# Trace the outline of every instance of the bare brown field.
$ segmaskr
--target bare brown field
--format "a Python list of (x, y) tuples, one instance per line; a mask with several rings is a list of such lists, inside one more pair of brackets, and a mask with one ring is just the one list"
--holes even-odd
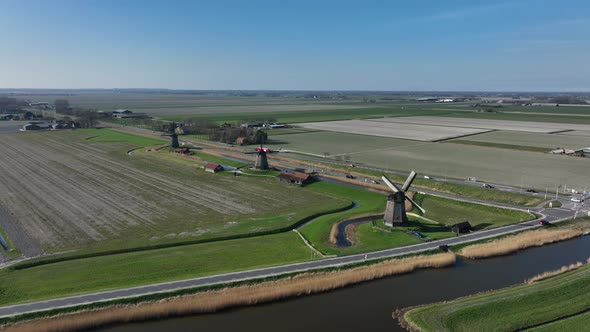
[(102, 309), (82, 311), (46, 319), (37, 320), (6, 327), (6, 331), (32, 331), (41, 332), (88, 329), (114, 323), (123, 323), (185, 315), (209, 313), (232, 307), (252, 305), (337, 289), (349, 285), (382, 278), (394, 275), (408, 273), (418, 269), (429, 268), (439, 268), (454, 265), (456, 258), (453, 253), (441, 253), (441, 254), (421, 256), (390, 260), (372, 265), (358, 267), (342, 271), (310, 273), (303, 274), (280, 280), (199, 293), (152, 302), (146, 302), (135, 305), (109, 307)]
[(463, 127), (399, 123), (374, 120), (346, 120), (342, 121), (331, 121), (321, 122), (303, 123), (299, 125), (305, 128), (318, 130), (374, 136), (424, 141), (430, 141), (446, 139), (462, 136), (486, 132), (486, 129), (478, 129)]
[(563, 229), (549, 230), (544, 229), (525, 232), (515, 235), (483, 243), (468, 246), (462, 249), (458, 254), (471, 259), (477, 259), (505, 255), (527, 248), (532, 247), (540, 246), (573, 238), (582, 235), (584, 231), (577, 229)]
[(416, 116), (412, 117), (393, 117), (378, 119), (373, 119), (370, 121), (378, 122), (410, 124), (415, 125), (425, 125), (449, 127), (468, 128), (473, 128), (489, 130), (495, 130), (518, 131), (528, 132), (547, 133), (566, 130), (577, 130), (586, 131), (590, 130), (590, 125), (561, 123), (539, 122), (500, 120), (478, 119), (447, 117), (427, 116)]
[(3, 134), (0, 140), (0, 213), (10, 215), (10, 219), (0, 218), (0, 225), (26, 256), (38, 255), (43, 251), (54, 251), (107, 240), (121, 240), (117, 245), (126, 246), (201, 237), (208, 237), (265, 230), (285, 226), (296, 221), (302, 213), (289, 211), (292, 207), (305, 205), (308, 211), (323, 211), (322, 205), (334, 206), (334, 200), (324, 195), (308, 192), (292, 196), (292, 188), (279, 184), (273, 179), (256, 179), (249, 177), (216, 176), (197, 170), (197, 165), (188, 161), (173, 161), (171, 157), (137, 152), (131, 157), (125, 153), (132, 145), (116, 142), (93, 142), (84, 140), (82, 132), (44, 132), (33, 133)]

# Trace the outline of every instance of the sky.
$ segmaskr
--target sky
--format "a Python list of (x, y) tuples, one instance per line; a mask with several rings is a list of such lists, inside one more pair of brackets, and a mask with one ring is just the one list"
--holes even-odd
[(0, 88), (158, 88), (181, 89), (289, 90), (476, 91), (590, 91), (590, 0), (543, 1), (539, 0), (483, 1), (465, 0), (299, 1), (219, 1), (45, 0), (0, 0)]

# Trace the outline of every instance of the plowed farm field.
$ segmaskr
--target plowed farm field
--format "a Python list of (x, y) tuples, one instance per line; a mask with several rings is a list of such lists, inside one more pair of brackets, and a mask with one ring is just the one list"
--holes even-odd
[(96, 135), (96, 131), (29, 132), (0, 135), (0, 212), (7, 218), (0, 218), (0, 226), (25, 256), (81, 248), (120, 248), (217, 237), (275, 229), (287, 226), (311, 214), (344, 206), (349, 203), (318, 193), (280, 183), (273, 178), (239, 176), (207, 173), (199, 169), (198, 162), (177, 158), (170, 154), (146, 152), (141, 148), (129, 156), (126, 151), (139, 147), (127, 142), (101, 142), (87, 139)]

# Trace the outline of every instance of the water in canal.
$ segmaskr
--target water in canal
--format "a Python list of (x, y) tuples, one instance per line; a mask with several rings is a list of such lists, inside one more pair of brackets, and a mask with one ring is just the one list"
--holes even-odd
[(514, 285), (536, 274), (578, 261), (585, 261), (590, 255), (590, 235), (581, 238), (543, 247), (531, 249), (509, 256), (475, 261), (461, 260), (452, 268), (425, 270), (366, 283), (327, 293), (315, 295), (269, 304), (228, 310), (220, 313), (114, 326), (100, 331), (118, 332), (173, 331), (286, 331), (389, 331), (398, 331), (402, 330), (391, 317), (392, 309), (450, 299), (475, 293)]

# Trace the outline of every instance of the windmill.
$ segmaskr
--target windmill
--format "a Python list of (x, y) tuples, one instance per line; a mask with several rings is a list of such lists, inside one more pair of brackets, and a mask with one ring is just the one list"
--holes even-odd
[(169, 136), (171, 137), (170, 146), (172, 148), (179, 148), (180, 144), (179, 146), (178, 136), (175, 130), (179, 127), (178, 126), (174, 121), (163, 127), (164, 133), (162, 136)]
[(384, 216), (385, 224), (389, 226), (406, 224), (408, 220), (405, 207), (405, 201), (407, 200), (415, 207), (423, 213), (427, 212), (410, 198), (405, 195), (405, 194), (411, 185), (416, 176), (416, 172), (412, 171), (401, 188), (399, 188), (383, 174), (382, 179), (388, 187), (392, 190), (392, 194), (388, 195), (386, 208)]
[(267, 154), (272, 153), (278, 152), (280, 151), (271, 150), (268, 148), (262, 147), (262, 143), (260, 146), (256, 148), (256, 151), (246, 152), (244, 153), (249, 154), (257, 154), (256, 161), (254, 165), (254, 169), (263, 170), (269, 170), (270, 168), (268, 163)]

